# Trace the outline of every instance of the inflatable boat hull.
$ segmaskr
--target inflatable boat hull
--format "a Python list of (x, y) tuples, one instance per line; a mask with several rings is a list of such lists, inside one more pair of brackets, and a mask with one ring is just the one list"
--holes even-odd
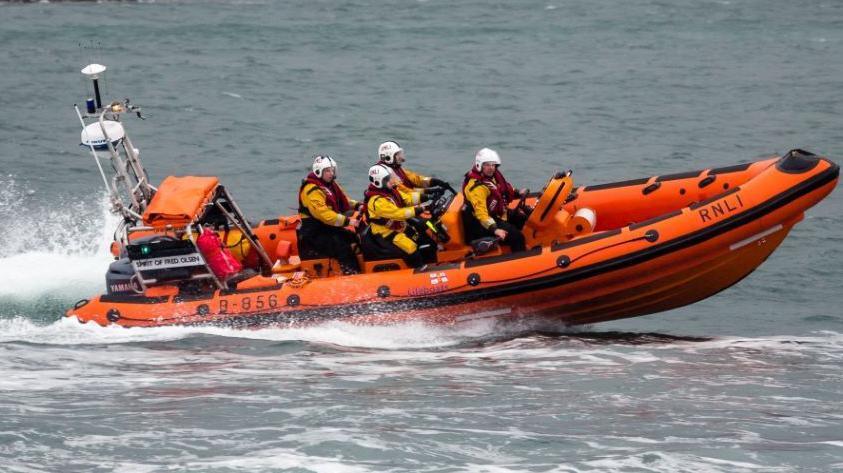
[[(66, 314), (83, 322), (129, 326), (152, 326), (182, 324), (214, 324), (243, 327), (272, 325), (291, 326), (337, 320), (366, 324), (387, 324), (413, 320), (449, 324), (485, 318), (545, 317), (575, 326), (655, 313), (690, 304), (720, 292), (744, 278), (769, 257), (804, 214), (834, 189), (840, 172), (837, 164), (802, 151), (784, 156), (722, 168), (575, 188), (561, 209), (572, 214), (580, 208), (596, 209), (598, 222), (594, 233), (564, 241), (553, 241), (524, 252), (431, 265), (421, 270), (410, 269), (345, 276), (281, 281), (273, 276), (253, 278), (231, 291), (216, 290), (195, 294), (182, 293), (173, 287), (153, 288), (142, 295), (104, 295), (79, 303)], [(279, 225), (276, 221), (255, 228), (258, 235), (267, 234), (269, 225)]]

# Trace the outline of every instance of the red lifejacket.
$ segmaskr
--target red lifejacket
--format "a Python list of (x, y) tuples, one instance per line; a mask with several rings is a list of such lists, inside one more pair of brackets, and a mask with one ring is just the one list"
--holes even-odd
[(393, 204), (399, 207), (405, 207), (403, 200), (399, 192), (395, 188), (391, 189), (382, 189), (370, 184), (364, 195), (365, 212), (368, 222), (387, 226), (392, 230), (401, 231), (404, 227), (404, 222), (391, 220), (385, 218), (372, 216), (369, 212), (369, 203), (372, 198), (379, 196), (389, 199)]
[(234, 257), (228, 249), (224, 247), (219, 237), (215, 231), (211, 230), (204, 230), (197, 238), (196, 244), (206, 262), (216, 277), (222, 281), (224, 281), (242, 270), (242, 266)]
[(329, 184), (311, 172), (307, 176), (302, 182), (299, 191), (299, 213), (313, 217), (301, 199), (301, 193), (307, 184), (313, 184), (325, 193), (326, 199), (326, 204), (334, 211), (341, 214), (351, 209), (349, 201), (347, 197), (335, 180)]
[(403, 185), (407, 187), (413, 187), (410, 182), (408, 177), (403, 169), (400, 164), (389, 164), (382, 161), (378, 163), (387, 166), (400, 178)]
[[(465, 175), (463, 186), (463, 193), (470, 179), (474, 179), (479, 183), (486, 186), (491, 191), (486, 202), (488, 212), (492, 215), (502, 217), (506, 214), (506, 210), (509, 203), (514, 200), (516, 196), (516, 192), (512, 185), (509, 184), (500, 171), (496, 170), (493, 178), (489, 178), (473, 168)], [(464, 195), (465, 201), (468, 202), (468, 197)]]

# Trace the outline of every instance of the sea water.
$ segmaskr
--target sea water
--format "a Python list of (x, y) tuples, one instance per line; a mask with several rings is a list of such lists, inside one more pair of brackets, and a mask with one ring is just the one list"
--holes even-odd
[(112, 231), (116, 225), (90, 153), (78, 146), (80, 126), (72, 108), (93, 94), (79, 70), (92, 61), (109, 66), (102, 84), (104, 100), (129, 98), (144, 109), (145, 121), (127, 117), (127, 127), (155, 184), (168, 175), (218, 175), (253, 221), (295, 213), (296, 192), (314, 154), (327, 152), (339, 162), (339, 181), (359, 199), (379, 142), (395, 138), (406, 149), (409, 168), (459, 183), (480, 146), (499, 150), (506, 175), (518, 186), (538, 189), (557, 170), (573, 169), (577, 184), (592, 184), (735, 164), (801, 147), (839, 161), (843, 158), (843, 3), (832, 1), (466, 1), (262, 1), (0, 4), (0, 298), (0, 472), (312, 471), (317, 472), (843, 472), (843, 263), (843, 198), (838, 191), (810, 211), (768, 261), (741, 283), (705, 301), (666, 313), (573, 329), (538, 323), (508, 324), (480, 321), (454, 327), (408, 325), (364, 327), (335, 322), (302, 329), (101, 328), (61, 318), (74, 301), (103, 291)]

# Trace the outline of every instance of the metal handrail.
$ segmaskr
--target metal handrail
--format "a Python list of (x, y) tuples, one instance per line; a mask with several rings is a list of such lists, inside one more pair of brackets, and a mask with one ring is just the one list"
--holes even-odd
[[(268, 255), (260, 243), (247, 227), (241, 224), (239, 220), (234, 218), (220, 203), (218, 200), (214, 203), (218, 209), (222, 212), (237, 226), (241, 233), (258, 253), (268, 271), (272, 269), (273, 264)], [(234, 201), (230, 197), (226, 189), (221, 189), (225, 194), (227, 201), (242, 218), (242, 213)], [(245, 217), (243, 219), (246, 224)]]

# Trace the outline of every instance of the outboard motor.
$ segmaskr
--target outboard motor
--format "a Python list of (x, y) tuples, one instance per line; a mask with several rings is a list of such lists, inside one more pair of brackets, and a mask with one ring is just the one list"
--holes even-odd
[(135, 272), (128, 257), (125, 257), (111, 263), (106, 274), (106, 282), (107, 294), (111, 295), (114, 294), (133, 295), (142, 292), (142, 288), (138, 285), (137, 281), (133, 280)]

